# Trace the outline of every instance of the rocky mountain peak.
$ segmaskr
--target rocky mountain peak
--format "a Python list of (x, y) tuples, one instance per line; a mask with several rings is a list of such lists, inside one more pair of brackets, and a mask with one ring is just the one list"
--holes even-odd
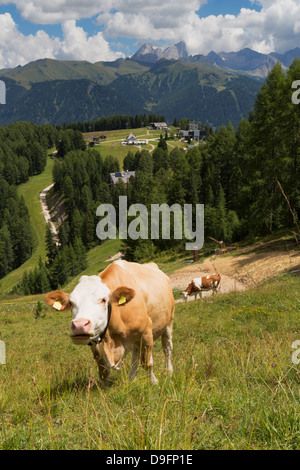
[(187, 59), (188, 55), (185, 43), (182, 41), (177, 44), (168, 47), (164, 50), (161, 48), (157, 48), (153, 47), (150, 43), (143, 44), (140, 48), (131, 58), (136, 61), (142, 62), (153, 63), (157, 62), (160, 58), (165, 58), (169, 60), (175, 59), (176, 60), (183, 59)]

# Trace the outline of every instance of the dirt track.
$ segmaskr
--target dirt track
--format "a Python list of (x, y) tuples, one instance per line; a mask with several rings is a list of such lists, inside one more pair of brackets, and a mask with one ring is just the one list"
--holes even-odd
[(47, 224), (49, 223), (51, 227), (51, 232), (52, 230), (54, 240), (57, 246), (59, 243), (58, 234), (55, 226), (51, 218), (51, 217), (47, 203), (47, 199), (46, 198), (48, 193), (52, 188), (54, 186), (54, 182), (52, 184), (45, 188), (40, 194), (40, 202), (42, 207), (42, 211), (45, 218)]
[[(184, 290), (192, 279), (196, 277), (207, 276), (208, 274), (219, 273), (221, 276), (221, 283), (218, 291), (221, 293), (227, 293), (233, 291), (242, 291), (257, 285), (266, 279), (271, 278), (281, 273), (292, 271), (300, 271), (300, 254), (299, 250), (290, 250), (288, 251), (267, 251), (259, 253), (248, 253), (232, 256), (219, 255), (208, 258), (201, 264), (192, 264), (186, 267), (176, 271), (170, 275), (172, 286), (174, 290)], [(203, 297), (211, 295), (213, 292), (204, 292)], [(190, 300), (195, 299), (192, 295)]]

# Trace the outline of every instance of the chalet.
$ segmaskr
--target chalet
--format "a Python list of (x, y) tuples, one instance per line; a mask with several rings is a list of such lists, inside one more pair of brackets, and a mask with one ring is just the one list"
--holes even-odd
[(139, 141), (134, 134), (133, 135), (132, 133), (127, 136), (125, 141), (121, 142), (121, 145), (145, 145), (146, 143), (146, 141)]
[(153, 130), (166, 130), (164, 131), (168, 130), (168, 126), (166, 122), (152, 122), (154, 123), (150, 123), (149, 128), (151, 128)]
[(137, 139), (135, 135), (132, 133), (131, 133), (126, 137), (125, 141), (127, 145), (135, 145), (137, 143)]
[(125, 185), (127, 185), (129, 181), (130, 177), (135, 177), (135, 171), (131, 171), (125, 170), (127, 171), (112, 173), (110, 173), (110, 176), (111, 184), (115, 185), (118, 184), (120, 179), (122, 180)]

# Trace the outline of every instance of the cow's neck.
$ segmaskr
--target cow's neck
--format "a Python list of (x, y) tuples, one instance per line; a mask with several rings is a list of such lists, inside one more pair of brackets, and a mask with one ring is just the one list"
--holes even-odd
[(110, 323), (111, 317), (111, 312), (112, 308), (110, 303), (108, 303), (107, 316), (107, 321), (105, 329), (95, 337), (92, 340), (92, 342), (98, 344), (102, 342), (104, 338)]

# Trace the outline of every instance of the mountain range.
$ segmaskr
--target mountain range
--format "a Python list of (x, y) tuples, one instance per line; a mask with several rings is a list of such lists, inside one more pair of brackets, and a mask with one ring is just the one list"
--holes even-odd
[(269, 54), (263, 54), (248, 48), (235, 52), (223, 52), (217, 53), (213, 51), (206, 55), (202, 55), (188, 56), (186, 44), (182, 41), (166, 49), (152, 47), (154, 46), (148, 43), (143, 44), (139, 50), (132, 56), (132, 59), (141, 63), (149, 63), (153, 64), (162, 58), (179, 60), (183, 60), (189, 63), (200, 62), (204, 64), (211, 64), (218, 67), (233, 71), (237, 71), (249, 74), (251, 76), (262, 78), (266, 77), (273, 66), (280, 61), (284, 69), (288, 68), (295, 58), (300, 58), (300, 47), (290, 50), (283, 54), (279, 54), (274, 52)]
[(300, 48), (282, 54), (263, 54), (247, 49), (238, 52), (226, 53), (210, 52), (207, 56), (201, 55), (189, 56), (185, 44), (181, 42), (164, 50), (145, 44), (130, 58), (110, 62), (62, 61), (50, 59), (43, 59), (11, 69), (0, 70), (0, 79), (6, 83), (6, 105), (0, 105), (0, 125), (22, 120), (26, 120), (40, 124), (49, 123), (53, 124), (92, 120), (115, 114), (130, 114), (156, 113), (164, 116), (170, 124), (175, 118), (180, 119), (185, 116), (216, 128), (231, 121), (236, 127), (242, 117), (246, 117), (253, 106), (256, 95), (266, 74), (279, 60), (286, 69), (295, 58), (300, 56)]

